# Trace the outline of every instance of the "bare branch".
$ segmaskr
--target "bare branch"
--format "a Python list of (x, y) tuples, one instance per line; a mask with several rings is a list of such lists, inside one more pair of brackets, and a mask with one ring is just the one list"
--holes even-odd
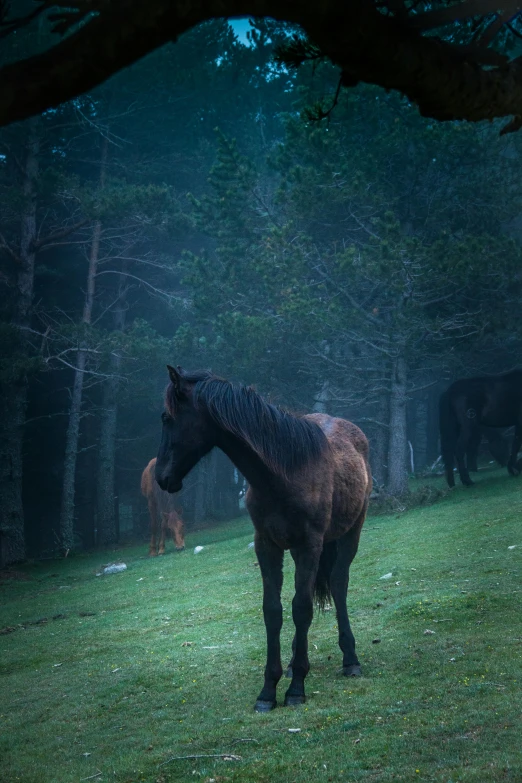
[(21, 257), (15, 252), (11, 245), (7, 242), (2, 234), (0, 234), (0, 251), (4, 251), (18, 264), (22, 263)]
[(33, 243), (33, 250), (37, 251), (45, 248), (50, 245), (57, 245), (59, 240), (63, 239), (84, 226), (89, 222), (89, 219), (85, 218), (76, 223), (54, 232), (43, 238), (38, 240)]
[(171, 300), (178, 300), (182, 298), (180, 297), (165, 291), (154, 286), (146, 280), (130, 273), (119, 270), (104, 270), (97, 273), (96, 277), (107, 274), (116, 274), (133, 279), (144, 285), (152, 291), (165, 298)]

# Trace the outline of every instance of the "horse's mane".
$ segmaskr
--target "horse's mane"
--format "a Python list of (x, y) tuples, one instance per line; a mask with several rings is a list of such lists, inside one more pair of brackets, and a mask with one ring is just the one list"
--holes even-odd
[[(293, 414), (265, 401), (253, 388), (223, 380), (208, 371), (181, 372), (184, 381), (193, 384), (193, 399), (196, 407), (206, 411), (217, 426), (231, 433), (248, 445), (275, 474), (287, 476), (306, 462), (318, 458), (328, 445), (324, 432), (316, 423), (299, 415)], [(165, 401), (167, 412), (175, 417), (178, 405), (174, 384), (170, 383), (167, 389)]]

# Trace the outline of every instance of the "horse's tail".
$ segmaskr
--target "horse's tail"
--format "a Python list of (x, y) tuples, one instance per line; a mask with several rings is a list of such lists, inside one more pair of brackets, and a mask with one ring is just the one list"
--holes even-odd
[(458, 420), (452, 406), (449, 390), (440, 395), (439, 404), (439, 422), (442, 460), (444, 464), (447, 480), (450, 486), (454, 486), (454, 479), (453, 474), (456, 445), (458, 437), (459, 427)]
[(337, 556), (337, 541), (332, 541), (323, 544), (323, 549), (320, 557), (318, 569), (314, 587), (314, 596), (316, 604), (323, 611), (331, 599), (330, 580), (331, 572)]

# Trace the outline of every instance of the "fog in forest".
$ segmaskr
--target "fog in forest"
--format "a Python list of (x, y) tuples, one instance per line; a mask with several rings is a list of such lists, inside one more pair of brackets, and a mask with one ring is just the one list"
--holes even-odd
[[(500, 123), (437, 122), (423, 117), (403, 96), (370, 85), (338, 90), (338, 70), (325, 59), (294, 69), (274, 58), (274, 49), (293, 33), (291, 25), (264, 20), (247, 23), (214, 19), (184, 34), (175, 46), (163, 47), (94, 90), (38, 117), (0, 129), (0, 283), (1, 291), (0, 544), (3, 564), (141, 541), (147, 547), (149, 512), (140, 488), (142, 472), (158, 451), (168, 364), (190, 370), (207, 369), (226, 379), (252, 386), (267, 400), (295, 413), (323, 412), (355, 422), (369, 437), (375, 498), (399, 499), (407, 495), (410, 477), (441, 475), (438, 412), (440, 394), (456, 379), (511, 371), (519, 362), (522, 335), (519, 316), (522, 222), (521, 134), (499, 136)], [(176, 502), (188, 530), (216, 525), (244, 514), (245, 479), (217, 448), (188, 475)], [(486, 430), (478, 453), (483, 465), (503, 454), (507, 432), (498, 430), (502, 444), (488, 451)]]

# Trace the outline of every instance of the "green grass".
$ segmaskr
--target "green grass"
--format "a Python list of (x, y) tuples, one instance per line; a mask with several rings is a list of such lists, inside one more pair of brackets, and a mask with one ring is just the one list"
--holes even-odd
[[(296, 709), (280, 708), (265, 716), (251, 710), (262, 683), (265, 649), (260, 577), (253, 551), (246, 547), (253, 537), (248, 519), (187, 536), (187, 552), (149, 560), (145, 546), (25, 567), (28, 580), (9, 580), (0, 587), (0, 626), (16, 629), (0, 637), (0, 780), (4, 783), (70, 783), (82, 780), (125, 782), (218, 781), (386, 783), (393, 781), (477, 782), (522, 780), (522, 605), (522, 483), (498, 471), (485, 471), (474, 489), (457, 488), (439, 503), (397, 515), (369, 517), (352, 570), (349, 607), (364, 674), (360, 680), (344, 679), (336, 674), (341, 664), (333, 611), (316, 616), (310, 632), (311, 671), (307, 681), (308, 704)], [(291, 558), (285, 561), (283, 650), (289, 655), (291, 635)], [(124, 574), (95, 577), (101, 562), (121, 557), (129, 567)], [(167, 761), (174, 756), (227, 753), (241, 756), (241, 761), (207, 758)], [(195, 544), (205, 545), (201, 554), (193, 555)], [(280, 702), (287, 682), (279, 683)], [(391, 570), (393, 579), (378, 579)]]

